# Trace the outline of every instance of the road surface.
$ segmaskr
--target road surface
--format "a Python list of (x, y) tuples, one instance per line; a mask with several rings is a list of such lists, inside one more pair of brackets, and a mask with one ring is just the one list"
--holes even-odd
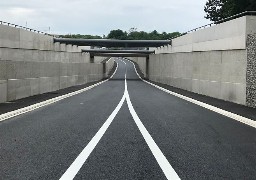
[(138, 76), (132, 63), (124, 59), (116, 59), (118, 66), (117, 71), (111, 79), (89, 90), (24, 114), (0, 122), (0, 179), (15, 179), (20, 180), (33, 179), (152, 179), (256, 179), (256, 129), (227, 117), (162, 91), (142, 81)]

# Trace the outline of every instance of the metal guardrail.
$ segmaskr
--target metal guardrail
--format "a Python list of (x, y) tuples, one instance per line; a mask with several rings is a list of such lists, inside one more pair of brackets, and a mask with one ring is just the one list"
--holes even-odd
[(208, 24), (197, 28), (193, 29), (181, 34), (181, 35), (176, 36), (171, 39), (173, 39), (177, 38), (192, 32), (195, 32), (201, 29), (205, 29), (205, 28), (209, 27), (225, 22), (241, 17), (248, 15), (256, 15), (256, 11), (246, 11), (241, 13), (228, 17), (229, 18), (225, 18), (219, 21)]
[(33, 32), (41, 34), (51, 36), (55, 36), (51, 34), (50, 34), (40, 31), (30, 28), (29, 28), (22, 26), (7, 22), (3, 21), (0, 21), (0, 24), (9, 26), (22, 29)]

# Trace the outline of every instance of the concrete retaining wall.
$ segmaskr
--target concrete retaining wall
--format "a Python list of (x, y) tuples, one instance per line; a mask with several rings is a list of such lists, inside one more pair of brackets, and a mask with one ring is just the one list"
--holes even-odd
[[(167, 46), (156, 49), (156, 55), (150, 55), (149, 66), (149, 79), (154, 81), (163, 83), (197, 93), (245, 105), (252, 107), (256, 107), (256, 22), (256, 16), (246, 16), (208, 28), (174, 39), (172, 46)], [(144, 69), (145, 65), (144, 61), (135, 60), (140, 65), (141, 69)]]
[(94, 56), (94, 62), (97, 63), (101, 63), (104, 59), (105, 61), (106, 57), (96, 56)]
[(156, 49), (156, 54), (163, 53), (191, 52), (200, 51), (228, 50), (235, 50), (246, 49), (247, 34), (252, 34), (256, 33), (256, 26), (255, 24), (256, 20), (256, 16), (246, 16), (239, 18), (223, 23), (207, 28), (199, 30), (193, 33), (190, 33), (178, 38), (172, 39), (172, 45), (159, 48)]
[(246, 104), (246, 69), (247, 65), (246, 52), (245, 50), (237, 50), (233, 51), (214, 51), (204, 52), (182, 53), (169, 54), (151, 55), (149, 63), (149, 79), (193, 92), (217, 98), (242, 104)]
[(144, 75), (145, 78), (146, 72), (146, 58), (144, 57), (130, 57), (127, 59), (130, 59), (137, 63), (139, 65), (140, 69)]
[(0, 102), (10, 101), (26, 97), (53, 91), (76, 85), (85, 84), (85, 83), (99, 80), (103, 78), (103, 65), (100, 63), (90, 63), (90, 59), (89, 54), (81, 53), (81, 49), (76, 46), (61, 44), (57, 43), (53, 43), (53, 37), (35, 33), (20, 29), (3, 25), (0, 25)]
[(110, 72), (114, 65), (114, 58), (110, 58), (106, 63), (106, 70), (107, 76), (109, 72)]

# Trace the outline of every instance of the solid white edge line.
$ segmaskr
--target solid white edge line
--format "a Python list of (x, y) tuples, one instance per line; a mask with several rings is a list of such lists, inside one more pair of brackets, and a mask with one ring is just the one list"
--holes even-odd
[(127, 87), (127, 82), (125, 78), (125, 94), (129, 110), (133, 118), (143, 137), (151, 151), (159, 165), (165, 175), (168, 180), (177, 180), (181, 179), (179, 177), (162, 152), (153, 139), (141, 121), (132, 105), (129, 95)]
[(120, 59), (120, 61), (122, 61), (126, 66), (126, 62)]
[(115, 70), (113, 74), (112, 75), (108, 80), (113, 78), (113, 77), (116, 73), (118, 68), (118, 64), (114, 59), (114, 63), (115, 61), (117, 65)]
[(143, 79), (142, 79), (138, 73), (134, 63), (132, 61), (128, 60), (129, 61), (132, 63), (136, 72), (136, 73), (140, 79), (148, 84), (149, 84), (163, 91), (172, 95), (180, 98), (187, 101), (200, 106), (204, 108), (212, 111), (222, 115), (228, 117), (232, 119), (250, 126), (256, 128), (256, 121), (242, 116), (236, 114), (219, 108), (202, 102), (188, 97), (182, 95), (171, 91), (154, 84)]
[(113, 57), (109, 58), (106, 62), (107, 64), (112, 58)]
[(103, 136), (110, 125), (121, 108), (125, 100), (125, 94), (124, 94), (121, 100), (115, 109), (103, 125), (96, 134), (82, 151), (71, 165), (62, 176), (60, 179), (61, 180), (72, 180), (76, 175), (83, 165), (87, 159), (98, 143)]
[(81, 93), (91, 89), (95, 87), (100, 85), (101, 84), (106, 82), (114, 76), (118, 68), (118, 64), (117, 62), (117, 66), (114, 72), (110, 78), (102, 81), (98, 83), (92, 85), (83, 89), (78, 90), (67, 94), (63, 95), (50, 99), (46, 100), (42, 102), (38, 103), (22, 108), (12, 111), (5, 113), (0, 115), (0, 122), (17, 116), (20, 115), (27, 113), (42, 107), (55, 103), (59, 101), (67, 98)]
[[(82, 151), (69, 167), (59, 180), (72, 180), (76, 175), (79, 171), (83, 165), (103, 136), (114, 119), (117, 114), (121, 108), (126, 98), (125, 93), (125, 91), (120, 101), (114, 110), (108, 118), (95, 135)], [(117, 66), (116, 71), (118, 67), (118, 63), (117, 62)], [(116, 72), (115, 70), (114, 75)]]

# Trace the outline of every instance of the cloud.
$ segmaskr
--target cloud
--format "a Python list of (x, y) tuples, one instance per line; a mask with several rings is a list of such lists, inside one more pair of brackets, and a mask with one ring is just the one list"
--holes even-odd
[(206, 0), (188, 1), (190, 0), (160, 0), (156, 1), (148, 0), (125, 0), (121, 1), (115, 0), (54, 0), (50, 1), (40, 0), (27, 0), (22, 2), (19, 0), (9, 0), (7, 1), (0, 2), (0, 16), (2, 20), (21, 25), (23, 25), (27, 22), (29, 27), (44, 30), (41, 28), (51, 27), (53, 32), (64, 33), (97, 34), (101, 35), (106, 34), (111, 30), (119, 28), (125, 30), (129, 30), (129, 28), (134, 27), (138, 28), (138, 30), (150, 31), (154, 30), (170, 32), (177, 31), (183, 32), (208, 23), (208, 21), (204, 19), (204, 14), (203, 7)]

